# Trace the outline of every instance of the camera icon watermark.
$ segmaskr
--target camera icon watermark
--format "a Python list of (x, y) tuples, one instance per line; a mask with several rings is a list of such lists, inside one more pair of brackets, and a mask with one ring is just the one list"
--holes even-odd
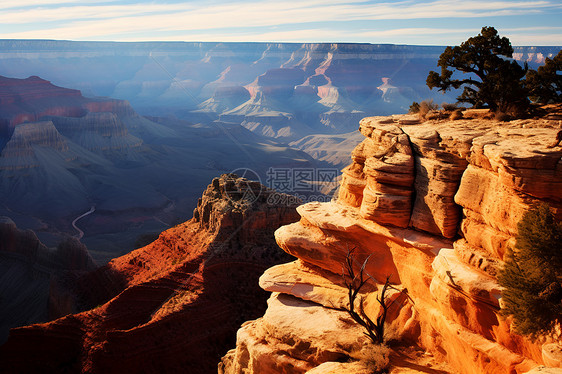
[(239, 168), (230, 172), (226, 177), (224, 187), (224, 191), (227, 198), (234, 203), (242, 202), (251, 204), (257, 201), (265, 188), (262, 184), (259, 174), (251, 169), (245, 168)]

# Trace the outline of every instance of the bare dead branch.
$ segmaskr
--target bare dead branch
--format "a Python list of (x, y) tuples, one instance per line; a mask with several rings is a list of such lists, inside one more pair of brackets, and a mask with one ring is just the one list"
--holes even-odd
[(408, 299), (411, 299), (406, 290), (398, 290), (389, 283), (390, 275), (387, 277), (380, 294), (375, 298), (381, 307), (381, 311), (374, 322), (366, 313), (364, 307), (364, 296), (357, 297), (361, 290), (371, 276), (367, 273), (368, 279), (364, 275), (366, 266), (370, 256), (367, 257), (360, 267), (358, 274), (354, 269), (355, 260), (353, 256), (354, 247), (347, 251), (346, 257), (342, 266), (342, 274), (343, 282), (348, 290), (348, 296), (349, 306), (342, 309), (348, 312), (352, 319), (366, 330), (364, 334), (371, 339), (374, 344), (380, 344), (384, 343), (384, 330), (387, 314), (390, 307), (394, 302), (387, 304), (387, 298), (386, 294), (389, 289), (393, 289), (405, 294)]

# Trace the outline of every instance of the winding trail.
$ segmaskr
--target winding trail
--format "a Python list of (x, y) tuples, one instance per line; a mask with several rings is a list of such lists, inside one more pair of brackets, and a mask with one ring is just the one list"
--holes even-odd
[(72, 225), (78, 232), (78, 233), (75, 237), (79, 240), (83, 237), (84, 233), (81, 229), (76, 226), (77, 221), (86, 216), (94, 212), (95, 210), (95, 206), (91, 206), (90, 210), (84, 213), (73, 220)]

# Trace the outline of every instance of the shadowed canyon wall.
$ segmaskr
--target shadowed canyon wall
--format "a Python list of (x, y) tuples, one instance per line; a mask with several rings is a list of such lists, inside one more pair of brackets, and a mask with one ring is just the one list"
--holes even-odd
[(167, 372), (213, 373), (222, 354), (234, 343), (236, 329), (245, 320), (257, 317), (264, 312), (267, 294), (257, 286), (258, 277), (270, 266), (287, 261), (290, 257), (277, 247), (273, 234), (275, 229), (298, 219), (294, 205), (272, 204), (267, 199), (275, 192), (262, 185), (233, 175), (224, 175), (214, 179), (200, 198), (192, 219), (162, 233), (153, 243), (113, 260), (107, 265), (77, 279), (73, 290), (82, 304), (94, 309), (61, 318), (52, 322), (12, 329), (8, 342), (0, 348), (0, 369), (4, 372), (86, 372), (90, 373)]

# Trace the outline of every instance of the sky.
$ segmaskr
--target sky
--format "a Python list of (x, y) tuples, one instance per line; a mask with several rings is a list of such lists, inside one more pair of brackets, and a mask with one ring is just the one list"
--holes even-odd
[(115, 41), (170, 41), (279, 42), (338, 42), (412, 44), (417, 45), (457, 45), (471, 36), (477, 35), (483, 26), (494, 26), (501, 36), (507, 36), (513, 45), (562, 46), (562, 0), (494, 1), (439, 0), (435, 1), (301, 0), (266, 1), (252, 0), (162, 1), (134, 0), (1, 0), (0, 5), (0, 39), (49, 39)]

